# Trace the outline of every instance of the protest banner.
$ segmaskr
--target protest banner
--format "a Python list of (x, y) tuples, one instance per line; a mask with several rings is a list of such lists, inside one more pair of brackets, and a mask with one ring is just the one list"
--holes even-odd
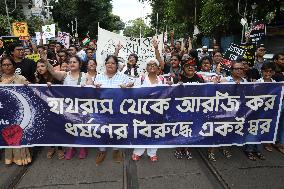
[(40, 59), (40, 54), (33, 54), (29, 55), (26, 55), (25, 58), (30, 59), (34, 61), (36, 64)]
[(237, 60), (238, 56), (244, 57), (243, 56), (245, 55), (246, 51), (247, 50), (238, 45), (231, 43), (228, 49), (226, 49), (224, 56), (224, 58), (228, 60), (233, 61)]
[(70, 45), (70, 34), (66, 32), (61, 32), (59, 31), (58, 33), (57, 42), (62, 43), (60, 44), (64, 45), (64, 47), (68, 49)]
[(252, 43), (257, 44), (262, 43), (264, 42), (264, 38), (266, 34), (266, 26), (264, 22), (262, 21), (258, 21), (260, 22), (254, 22), (250, 30), (250, 38), (252, 42)]
[(138, 54), (138, 63), (137, 61), (138, 69), (138, 73), (144, 72), (144, 64), (148, 58), (155, 57), (154, 49), (152, 45), (152, 40), (155, 39), (159, 41), (159, 49), (161, 52), (162, 48), (163, 36), (161, 35), (150, 38), (137, 38), (127, 37), (108, 31), (98, 27), (98, 36), (96, 56), (96, 60), (98, 65), (96, 70), (100, 73), (104, 71), (104, 66), (105, 58), (109, 55), (113, 54), (115, 50), (115, 46), (119, 43), (122, 45), (122, 49), (120, 50), (118, 55), (119, 59), (122, 64), (126, 64), (129, 55), (133, 53)]
[(28, 26), (26, 22), (14, 22), (12, 25), (13, 31), (13, 35), (17, 37), (19, 37), (20, 40), (28, 40), (29, 38)]
[(250, 66), (251, 68), (254, 64), (255, 58), (255, 54), (256, 48), (255, 44), (251, 43), (245, 43), (247, 44), (242, 44), (240, 47), (244, 49), (246, 49), (246, 51), (244, 55), (243, 56), (246, 61)]
[(282, 83), (215, 84), (208, 84), (195, 84), (122, 89), (123, 88), (99, 88), (75, 86), (60, 86), (56, 85), (49, 87), (45, 85), (0, 85), (0, 147), (35, 146), (82, 146), (91, 147), (105, 146), (134, 148), (140, 146), (159, 147), (196, 146), (205, 147), (248, 144), (269, 143), (275, 142), (282, 101)]
[(55, 37), (55, 24), (50, 24), (52, 25), (46, 25), (42, 26), (42, 30), (43, 34), (47, 39)]

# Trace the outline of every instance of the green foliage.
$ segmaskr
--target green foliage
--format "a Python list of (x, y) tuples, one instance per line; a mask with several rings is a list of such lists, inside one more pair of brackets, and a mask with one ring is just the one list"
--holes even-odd
[(73, 26), (75, 31), (75, 16), (78, 21), (78, 33), (80, 38), (84, 38), (88, 32), (92, 38), (96, 38), (98, 22), (102, 28), (112, 31), (115, 30), (120, 30), (124, 28), (124, 24), (121, 20), (119, 16), (112, 14), (112, 7), (111, 0), (95, 0), (97, 1), (91, 0), (59, 0), (58, 3), (52, 2), (52, 4), (54, 7), (53, 11), (52, 11), (55, 22), (57, 22), (62, 31), (66, 31), (72, 33), (71, 22), (73, 20)]
[(125, 28), (123, 32), (124, 35), (130, 37), (134, 37), (139, 38), (140, 36), (140, 28), (141, 30), (141, 37), (150, 37), (154, 35), (155, 33), (155, 31), (148, 26), (147, 26), (143, 20), (144, 19), (139, 18), (131, 21), (129, 21), (129, 23), (130, 25), (126, 27)]
[[(174, 30), (176, 38), (185, 37), (193, 34), (194, 25), (197, 24), (203, 35), (218, 37), (222, 35), (240, 34), (242, 29), (240, 22), (242, 16), (237, 13), (237, 10), (239, 0), (167, 0), (139, 0), (142, 2), (149, 2), (151, 5), (153, 10), (151, 16), (151, 23), (153, 27), (157, 27), (157, 23), (156, 14), (158, 13), (159, 20), (158, 23), (158, 28), (160, 32), (167, 30)], [(250, 23), (253, 13), (251, 6), (255, 1), (258, 6), (254, 13), (254, 18), (272, 23), (277, 20), (281, 20), (281, 15), (283, 15), (283, 11), (281, 8), (281, 0), (263, 0), (259, 1), (251, 0), (240, 0), (241, 15), (245, 11), (245, 2), (247, 2), (246, 16)], [(195, 1), (196, 3), (197, 20), (196, 23), (194, 17), (195, 7)]]
[(203, 34), (207, 35), (228, 34), (229, 34), (229, 30), (231, 30), (233, 26), (232, 24), (231, 26), (232, 17), (237, 16), (235, 11), (231, 12), (229, 8), (231, 4), (227, 3), (227, 5), (224, 0), (207, 0), (204, 4), (201, 11), (201, 16), (199, 22), (200, 28), (203, 33)]
[(44, 24), (43, 20), (40, 18), (42, 17), (34, 16), (32, 17), (31, 17), (26, 20), (28, 24), (29, 34), (33, 36), (34, 34), (35, 36), (35, 32), (37, 32), (41, 31), (41, 29)]

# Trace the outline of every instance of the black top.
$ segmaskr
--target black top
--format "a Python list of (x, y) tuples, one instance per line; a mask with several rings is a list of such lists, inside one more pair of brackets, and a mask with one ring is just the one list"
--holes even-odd
[(196, 74), (194, 74), (194, 76), (190, 78), (186, 77), (188, 76), (183, 75), (179, 75), (179, 76), (178, 80), (174, 81), (176, 83), (180, 81), (184, 83), (195, 83), (193, 82), (200, 83), (204, 83), (204, 79), (202, 78), (203, 77)]
[(279, 82), (284, 81), (284, 77), (283, 72), (277, 72), (271, 77), (277, 82)]
[(247, 81), (251, 82), (255, 79), (256, 80), (260, 79), (261, 77), (257, 69), (255, 68), (251, 68), (253, 69), (249, 69), (246, 73), (246, 77)]
[(24, 59), (20, 62), (17, 62), (16, 65), (15, 73), (19, 75), (21, 75), (25, 77), (29, 82), (34, 83), (35, 83), (35, 77), (36, 67), (36, 63), (32, 60), (28, 59)]

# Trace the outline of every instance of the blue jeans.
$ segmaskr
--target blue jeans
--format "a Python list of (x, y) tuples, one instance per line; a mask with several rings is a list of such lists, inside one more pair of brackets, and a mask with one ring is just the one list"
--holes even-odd
[(279, 144), (284, 144), (284, 102), (282, 102), (282, 106), (281, 109), (279, 122), (278, 126), (277, 137), (277, 142), (281, 143)]

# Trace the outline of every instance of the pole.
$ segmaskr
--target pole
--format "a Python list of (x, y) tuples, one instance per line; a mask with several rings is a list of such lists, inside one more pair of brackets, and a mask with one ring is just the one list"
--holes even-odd
[(157, 20), (156, 27), (156, 35), (158, 35), (158, 12), (156, 15), (156, 22)]
[(5, 1), (6, 10), (8, 25), (9, 25), (9, 29), (10, 35), (12, 35), (11, 22), (10, 24), (9, 12), (6, 0)]

